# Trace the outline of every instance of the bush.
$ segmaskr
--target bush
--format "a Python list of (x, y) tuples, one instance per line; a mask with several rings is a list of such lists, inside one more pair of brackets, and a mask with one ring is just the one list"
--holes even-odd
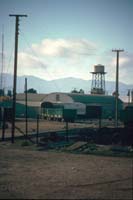
[(96, 133), (96, 131), (92, 129), (88, 128), (83, 128), (85, 129), (81, 129), (78, 134), (81, 140), (86, 141), (95, 141)]
[(105, 127), (101, 128), (98, 132), (96, 140), (98, 144), (108, 145), (112, 143), (112, 133), (109, 128)]
[(29, 146), (30, 144), (30, 142), (28, 141), (23, 141), (21, 144), (21, 146)]
[(89, 145), (88, 143), (88, 148), (92, 151), (98, 150), (97, 149), (97, 147), (95, 143), (90, 143)]
[(110, 150), (114, 152), (127, 152), (125, 153), (130, 152), (129, 148), (128, 147), (118, 146), (112, 146)]

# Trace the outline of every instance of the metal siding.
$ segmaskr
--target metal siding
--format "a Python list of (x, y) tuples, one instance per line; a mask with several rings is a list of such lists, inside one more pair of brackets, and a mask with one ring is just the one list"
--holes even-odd
[[(102, 106), (103, 114), (102, 113), (102, 118), (114, 117), (115, 109), (115, 98), (114, 96), (98, 95), (89, 95), (73, 94), (67, 94), (72, 97), (75, 102), (79, 102), (83, 103), (87, 105), (98, 105)], [(123, 106), (123, 103), (119, 98), (118, 103), (118, 107), (119, 111), (121, 110)]]

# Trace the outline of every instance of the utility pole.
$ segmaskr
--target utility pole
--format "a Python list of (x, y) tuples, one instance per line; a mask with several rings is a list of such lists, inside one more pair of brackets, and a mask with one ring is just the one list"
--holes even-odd
[(27, 78), (25, 78), (25, 127), (26, 137), (27, 140), (28, 136), (28, 123), (27, 116), (28, 118), (27, 113), (28, 115), (27, 108)]
[(116, 82), (115, 97), (115, 126), (117, 129), (118, 125), (118, 103), (119, 89), (119, 53), (125, 51), (122, 49), (114, 49), (116, 50), (112, 50), (112, 52), (116, 52), (116, 56), (117, 54), (116, 59)]
[(16, 106), (16, 88), (17, 72), (17, 63), (18, 47), (18, 42), (19, 26), (19, 17), (27, 17), (27, 15), (21, 15), (17, 14), (17, 15), (12, 14), (8, 15), (11, 17), (15, 17), (16, 18), (15, 29), (15, 44), (14, 59), (14, 73), (13, 88), (13, 98), (12, 113), (12, 143), (14, 143), (14, 139), (15, 127), (15, 122)]
[(1, 70), (1, 87), (0, 85), (1, 92), (1, 96), (5, 95), (4, 94), (4, 90), (3, 92), (1, 91), (5, 89), (3, 89), (3, 77), (4, 63), (4, 25), (2, 25), (2, 48), (1, 59), (2, 63), (1, 61), (2, 65)]
[(129, 88), (128, 90), (128, 94), (127, 92), (128, 100), (128, 105), (130, 102), (131, 90)]
[(133, 90), (131, 90), (131, 103), (133, 103)]

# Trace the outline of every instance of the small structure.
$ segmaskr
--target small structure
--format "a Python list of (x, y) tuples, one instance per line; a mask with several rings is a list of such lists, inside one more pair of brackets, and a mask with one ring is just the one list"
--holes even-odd
[[(66, 93), (54, 92), (56, 93), (44, 94), (28, 94), (27, 111), (27, 117), (30, 118), (36, 118), (38, 114), (42, 116), (43, 117), (46, 113), (46, 108), (49, 108), (49, 112), (50, 112), (52, 116), (57, 115), (56, 117), (60, 117), (63, 113), (63, 109), (76, 110), (77, 115), (82, 119), (83, 118), (84, 118), (86, 114), (87, 116), (92, 113), (90, 106), (94, 109), (94, 108), (99, 109), (100, 106), (102, 109), (102, 118), (107, 118), (111, 117), (114, 118), (115, 110), (115, 97), (110, 95), (89, 94), (71, 93)], [(26, 109), (25, 102), (25, 95), (24, 93), (22, 94), (17, 94), (16, 97), (16, 117), (19, 118), (25, 118), (25, 113)], [(7, 108), (11, 108), (12, 106), (12, 100), (8, 100), (6, 101), (0, 102), (0, 107)], [(122, 110), (123, 106), (123, 102), (119, 99), (118, 100), (118, 111)]]
[[(50, 103), (55, 107), (64, 106), (62, 107), (69, 109), (67, 108), (75, 109), (77, 110), (77, 114), (83, 117), (84, 117), (85, 114), (88, 106), (92, 106), (93, 108), (97, 106), (98, 108), (98, 106), (102, 107), (102, 118), (106, 118), (110, 117), (114, 118), (115, 104), (115, 97), (110, 95), (89, 94), (71, 93), (58, 93), (54, 92), (56, 93), (52, 93), (45, 96), (41, 104), (42, 110), (43, 113), (46, 104)], [(123, 103), (119, 98), (119, 109), (120, 111), (123, 107)]]
[(94, 72), (90, 72), (92, 73), (92, 81), (91, 90), (91, 94), (101, 94), (101, 95), (105, 94), (105, 76), (106, 72), (104, 72), (104, 66), (100, 64), (96, 65), (94, 67)]
[[(27, 93), (27, 112), (28, 118), (36, 118), (37, 115), (41, 113), (41, 103), (46, 95), (47, 94), (39, 94), (31, 93)], [(16, 117), (25, 117), (25, 93), (21, 93), (16, 95)]]

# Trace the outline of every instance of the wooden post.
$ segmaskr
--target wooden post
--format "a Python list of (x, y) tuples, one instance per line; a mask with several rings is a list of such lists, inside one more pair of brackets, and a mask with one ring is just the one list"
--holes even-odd
[(66, 141), (68, 142), (69, 141), (68, 134), (68, 122), (66, 120)]
[(28, 121), (27, 116), (28, 118), (27, 105), (27, 78), (25, 78), (25, 127), (26, 137), (27, 140), (28, 136)]
[(112, 50), (112, 52), (116, 52), (116, 56), (117, 54), (116, 59), (116, 85), (115, 88), (116, 86), (115, 93), (115, 126), (117, 129), (118, 125), (118, 104), (119, 90), (119, 53), (125, 51), (122, 49), (114, 49), (116, 50)]
[(37, 126), (36, 139), (36, 144), (38, 144), (39, 134), (39, 113), (37, 116)]
[(6, 122), (5, 113), (5, 109), (3, 113), (3, 118), (2, 131), (2, 141), (6, 140), (5, 139), (5, 126)]
[(101, 118), (101, 114), (99, 117), (99, 129), (101, 129), (101, 120), (102, 122)]
[(14, 58), (14, 69), (13, 84), (13, 102), (12, 109), (13, 107), (12, 114), (12, 143), (14, 143), (15, 132), (15, 128), (16, 112), (16, 96), (17, 80), (17, 69), (18, 53), (18, 43), (19, 27), (19, 17), (27, 17), (27, 15), (17, 15), (12, 14), (8, 15), (11, 17), (15, 17), (16, 18), (15, 23), (15, 43)]

